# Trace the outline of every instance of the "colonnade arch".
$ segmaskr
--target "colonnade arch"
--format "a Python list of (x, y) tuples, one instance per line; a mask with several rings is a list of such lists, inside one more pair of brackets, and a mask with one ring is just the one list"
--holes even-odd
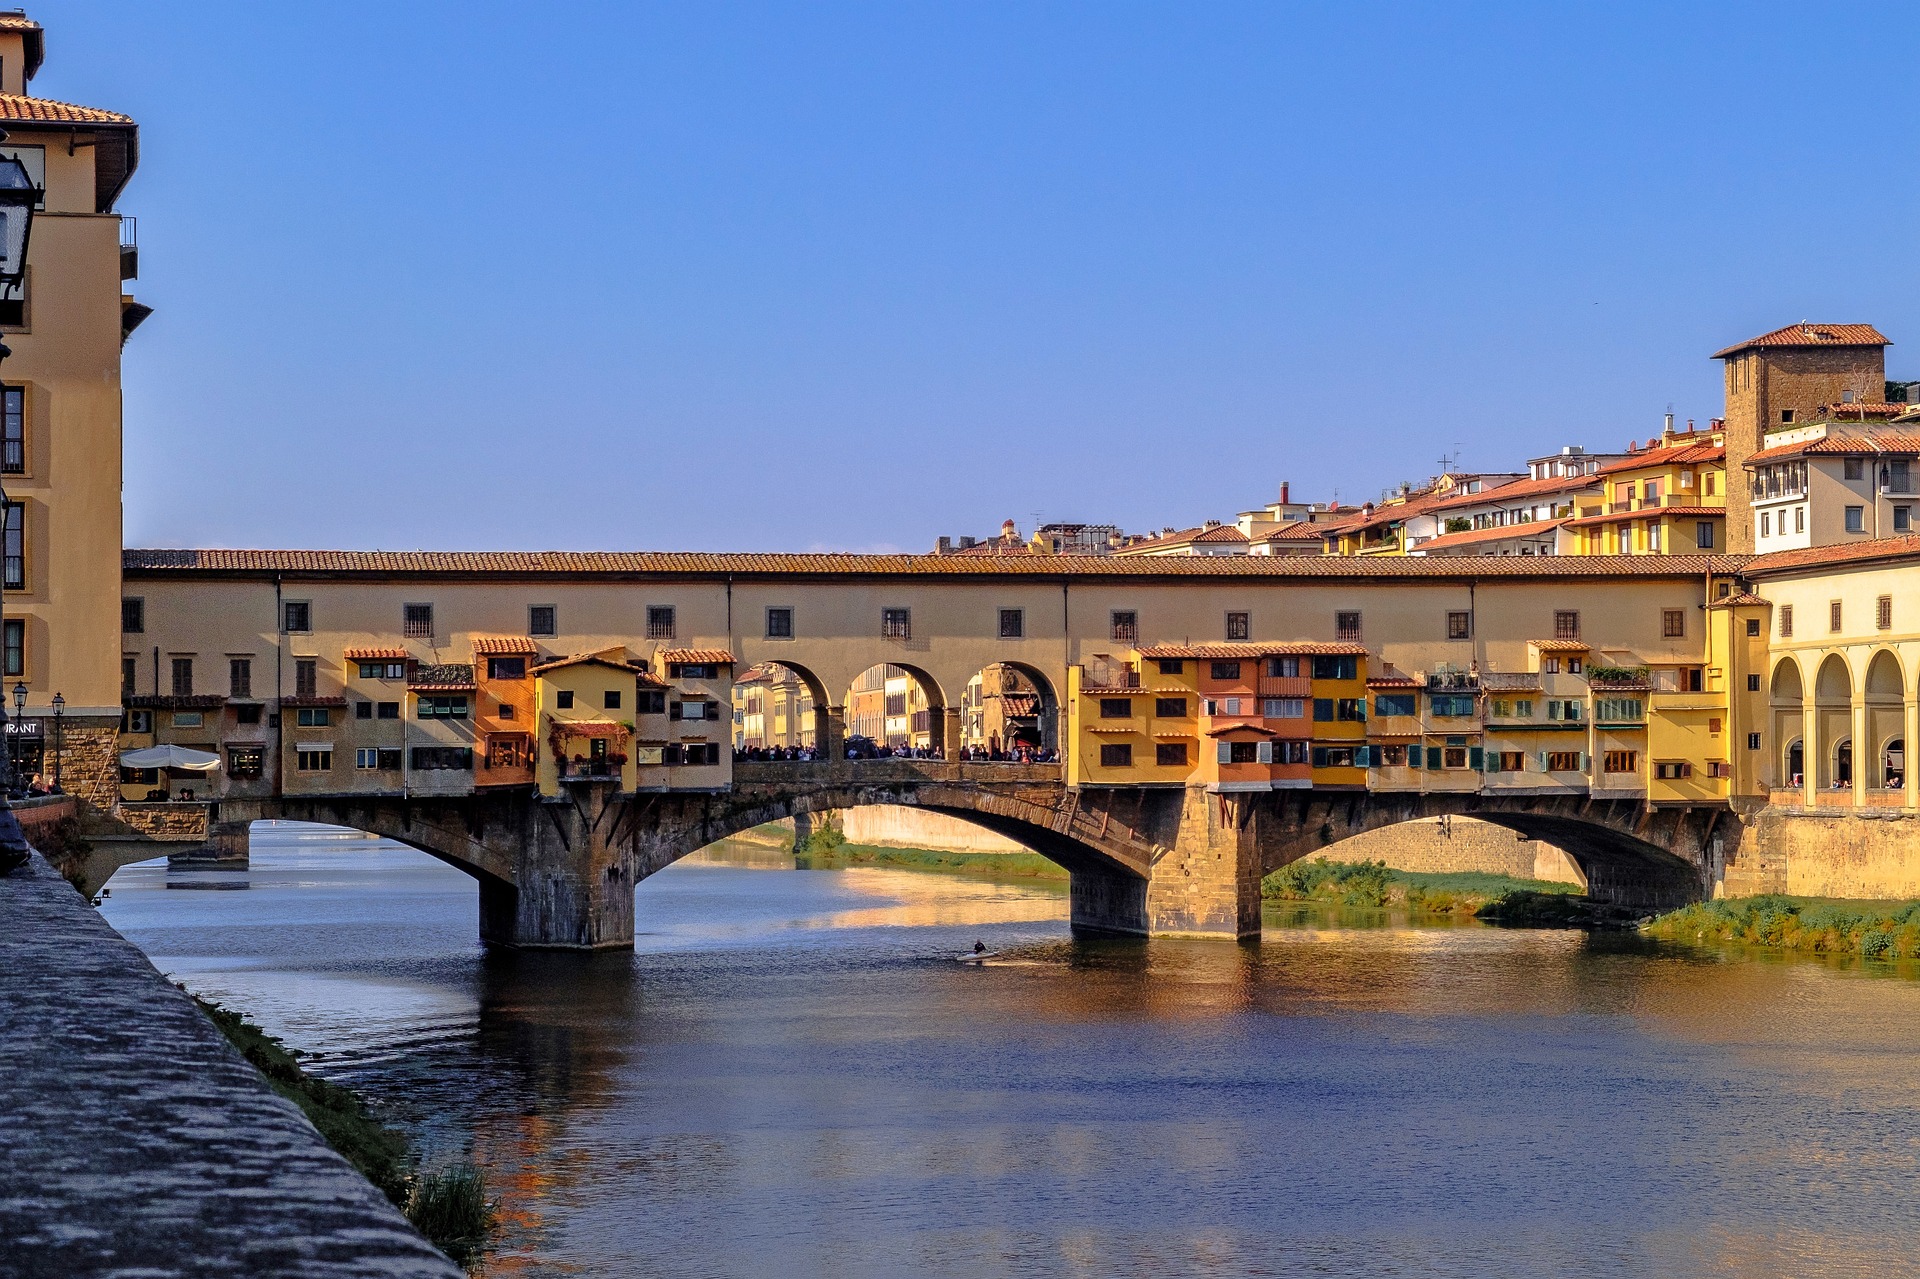
[(1881, 649), (1870, 659), (1864, 684), (1865, 703), (1865, 744), (1872, 750), (1856, 752), (1856, 762), (1867, 769), (1866, 786), (1877, 789), (1900, 789), (1904, 784), (1905, 719), (1906, 681), (1900, 660), (1893, 650)]
[(1776, 787), (1797, 787), (1802, 785), (1805, 771), (1804, 714), (1803, 682), (1798, 662), (1792, 656), (1780, 658), (1774, 666), (1770, 683), (1770, 710), (1776, 754), (1773, 764), (1774, 772), (1771, 782)]
[(1819, 664), (1814, 683), (1815, 748), (1809, 762), (1817, 771), (1813, 779), (1820, 790), (1839, 789), (1851, 784), (1853, 756), (1852, 696), (1854, 683), (1851, 669), (1843, 654), (1831, 653)]

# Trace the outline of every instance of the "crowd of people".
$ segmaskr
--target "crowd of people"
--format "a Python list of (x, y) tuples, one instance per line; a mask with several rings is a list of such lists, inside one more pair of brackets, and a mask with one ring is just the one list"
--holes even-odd
[[(971, 746), (963, 748), (958, 757), (960, 763), (1054, 763), (1060, 761), (1057, 750), (1018, 743), (1009, 748)], [(946, 753), (932, 748), (876, 743), (864, 737), (847, 742), (844, 758), (850, 760), (895, 759), (946, 760)], [(734, 748), (734, 762), (812, 762), (825, 757), (813, 747), (800, 746), (769, 747), (745, 746)]]

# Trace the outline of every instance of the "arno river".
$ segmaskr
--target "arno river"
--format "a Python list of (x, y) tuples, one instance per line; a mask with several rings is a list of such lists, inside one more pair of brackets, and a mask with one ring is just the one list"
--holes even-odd
[[(484, 1274), (624, 1276), (1609, 1275), (1911, 1275), (1920, 1220), (1920, 974), (1884, 966), (1686, 952), (1621, 938), (1312, 916), (1272, 917), (1261, 944), (1072, 942), (1061, 892), (902, 871), (801, 871), (768, 854), (709, 854), (641, 884), (637, 954), (485, 956), (476, 943), (476, 890), (465, 876), (395, 845), (286, 828), (257, 834), (248, 891), (167, 891), (163, 864), (122, 870), (103, 913), (180, 982), (249, 1014), (413, 1133), (430, 1160), (470, 1155), (486, 1169), (504, 1218)], [(978, 937), (1004, 958), (981, 968), (952, 961)]]

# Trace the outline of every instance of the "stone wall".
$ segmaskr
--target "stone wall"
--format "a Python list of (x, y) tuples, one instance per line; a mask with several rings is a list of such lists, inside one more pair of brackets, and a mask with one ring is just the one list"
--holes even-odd
[(1572, 858), (1560, 849), (1543, 841), (1527, 839), (1507, 828), (1463, 817), (1411, 821), (1351, 837), (1329, 846), (1322, 856), (1338, 861), (1380, 861), (1395, 870), (1432, 873), (1485, 872), (1521, 878), (1586, 885), (1586, 878)]
[(1023, 853), (1031, 851), (1024, 846), (964, 820), (896, 805), (872, 805), (838, 812), (836, 824), (850, 843), (867, 846), (909, 848), (948, 852), (977, 853)]
[(1770, 806), (1758, 813), (1743, 843), (1737, 864), (1729, 867), (1721, 891), (1728, 897), (1780, 891), (1803, 896), (1872, 899), (1920, 899), (1920, 817), (1899, 809), (1869, 810), (1858, 812), (1784, 809)]
[(7, 1240), (0, 1272), (29, 1275), (138, 1275), (161, 1279), (272, 1275), (308, 1279), (374, 1274), (392, 1279), (459, 1279), (461, 1272), (414, 1231), (386, 1198), (330, 1148), (294, 1104), (279, 1097), (197, 1008), (41, 859), (0, 880), (0, 1107), (0, 1239)]
[[(208, 832), (208, 805), (204, 803), (149, 802), (121, 804), (118, 815), (125, 825), (146, 838), (172, 843), (205, 842)], [(168, 850), (156, 848), (152, 855), (158, 855)]]
[[(83, 718), (64, 722), (60, 736), (60, 768), (62, 788), (94, 808), (109, 810), (119, 801), (118, 721)], [(52, 742), (49, 738), (47, 764), (49, 775), (53, 765)]]

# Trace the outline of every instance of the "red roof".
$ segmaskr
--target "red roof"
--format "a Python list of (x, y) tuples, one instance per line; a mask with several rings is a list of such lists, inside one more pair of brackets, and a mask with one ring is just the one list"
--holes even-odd
[(1720, 359), (1751, 349), (1790, 347), (1833, 347), (1856, 346), (1883, 347), (1892, 343), (1870, 324), (1818, 324), (1802, 323), (1784, 327), (1716, 352), (1711, 358)]
[(672, 649), (660, 652), (657, 656), (660, 661), (670, 663), (706, 665), (733, 664), (734, 658), (728, 650), (708, 649)]
[(1503, 502), (1509, 500), (1574, 492), (1598, 486), (1598, 479), (1593, 476), (1557, 476), (1534, 480), (1521, 480), (1499, 485), (1477, 493), (1448, 498), (1427, 508), (1435, 512), (1456, 508)]
[(1668, 442), (1655, 447), (1651, 447), (1620, 460), (1601, 467), (1598, 474), (1602, 476), (1654, 466), (1679, 465), (1724, 461), (1726, 454), (1724, 443), (1712, 440), (1710, 436), (1704, 439), (1690, 439), (1685, 435), (1677, 435)]
[(411, 655), (407, 649), (396, 647), (350, 647), (343, 650), (343, 657), (347, 660), (378, 660), (401, 661), (410, 659)]
[(477, 635), (472, 637), (472, 652), (481, 656), (504, 655), (535, 655), (539, 650), (530, 638), (517, 636), (499, 636)]
[(1122, 554), (1135, 554), (1157, 548), (1168, 548), (1196, 543), (1222, 544), (1246, 543), (1250, 540), (1236, 526), (1223, 524), (1210, 526), (1203, 525), (1128, 545), (1119, 549)]
[(1752, 576), (1763, 576), (1800, 569), (1858, 564), (1884, 560), (1893, 561), (1920, 558), (1920, 534), (1864, 542), (1798, 549), (1759, 556), (1749, 562), (1743, 572)]
[(1920, 435), (1882, 431), (1829, 433), (1823, 437), (1767, 448), (1750, 455), (1746, 462), (1748, 466), (1773, 460), (1804, 455), (1853, 456), (1887, 454), (1920, 454)]
[(1264, 535), (1263, 540), (1270, 541), (1321, 541), (1329, 524), (1315, 524), (1310, 521), (1302, 520), (1284, 525)]
[(24, 95), (0, 94), (0, 120), (8, 121), (71, 124), (93, 124), (115, 126), (131, 126), (135, 123), (130, 116), (106, 110)]
[(1483, 529), (1479, 529), (1444, 535), (1419, 543), (1413, 550), (1419, 553), (1428, 554), (1435, 550), (1448, 550), (1513, 539), (1542, 537), (1570, 521), (1563, 518)]

